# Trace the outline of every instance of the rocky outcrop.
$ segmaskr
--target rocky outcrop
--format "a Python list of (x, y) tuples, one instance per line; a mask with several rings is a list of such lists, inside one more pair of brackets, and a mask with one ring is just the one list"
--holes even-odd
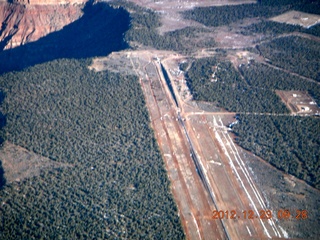
[(112, 52), (122, 50), (128, 47), (124, 39), (124, 35), (130, 26), (130, 15), (126, 10), (120, 7), (113, 7), (104, 2), (98, 3), (88, 2), (82, 9), (83, 15), (78, 19), (62, 28), (61, 30), (53, 32), (35, 41), (10, 49), (0, 51), (0, 74), (11, 71), (18, 71), (31, 66), (58, 59), (65, 58), (81, 59), (99, 56), (106, 56)]
[[(62, 1), (34, 0), (36, 1), (26, 0), (32, 4), (10, 3), (0, 1), (0, 50), (13, 48), (29, 42), (35, 41), (48, 34), (60, 30), (65, 26), (78, 19), (82, 16), (82, 4), (58, 4), (66, 2), (70, 3), (70, 1)], [(33, 5), (32, 2), (39, 3), (42, 5)], [(49, 4), (52, 2), (56, 2), (56, 4)], [(46, 2), (46, 4), (41, 4), (42, 3)]]

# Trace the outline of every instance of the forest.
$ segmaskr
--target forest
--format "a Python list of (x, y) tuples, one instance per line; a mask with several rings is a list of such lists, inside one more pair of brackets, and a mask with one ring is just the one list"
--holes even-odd
[(278, 38), (266, 43), (259, 45), (259, 50), (264, 57), (270, 60), (272, 64), (290, 71), (315, 80), (320, 82), (320, 66), (319, 62), (320, 50), (320, 46), (318, 42), (310, 40), (305, 38), (294, 36), (287, 36), (289, 37)]
[(186, 74), (187, 83), (195, 101), (204, 101), (215, 102), (217, 106), (222, 107), (229, 111), (240, 112), (257, 112), (280, 113), (288, 113), (286, 106), (282, 103), (280, 98), (276, 95), (272, 86), (259, 86), (243, 78), (240, 73), (236, 70), (230, 62), (216, 58), (204, 58), (195, 60)]
[(303, 31), (303, 27), (298, 26), (284, 23), (275, 22), (273, 21), (263, 20), (261, 21), (242, 28), (241, 30), (241, 34), (246, 35), (258, 34), (262, 34), (262, 33), (267, 35), (276, 36), (281, 34), (290, 33), (296, 31)]
[(278, 15), (286, 11), (290, 8), (286, 6), (276, 6), (278, 7), (256, 4), (245, 4), (241, 5), (230, 5), (214, 7), (200, 7), (184, 12), (184, 18), (189, 19), (200, 22), (206, 26), (215, 27), (219, 26), (228, 25), (246, 18), (263, 17), (267, 18)]
[(320, 101), (320, 86), (316, 82), (308, 81), (300, 77), (286, 73), (282, 71), (263, 64), (256, 62), (252, 62), (249, 66), (245, 65), (241, 65), (239, 69), (243, 76), (247, 81), (249, 85), (255, 88), (265, 89), (284, 90), (288, 90), (286, 91), (292, 90), (307, 91), (314, 99), (319, 105)]
[(320, 35), (320, 25), (318, 24), (309, 28), (304, 28), (300, 26), (283, 23), (275, 22), (273, 21), (263, 20), (261, 21), (242, 28), (239, 32), (243, 35), (245, 35), (262, 34), (267, 35), (272, 37), (288, 33), (299, 32), (313, 35), (319, 37)]
[[(5, 140), (5, 133), (3, 129), (6, 124), (6, 119), (5, 115), (1, 112), (0, 113), (0, 149), (1, 149)], [(0, 191), (5, 184), (6, 184), (6, 180), (4, 176), (4, 170), (2, 166), (2, 162), (0, 158)], [(5, 95), (1, 90), (0, 93), (0, 107), (4, 99)]]
[(312, 117), (271, 116), (266, 116), (244, 115), (238, 115), (239, 123), (233, 126), (233, 131), (236, 136), (236, 140), (240, 146), (252, 152), (270, 163), (274, 166), (283, 171), (291, 174), (305, 181), (316, 188), (320, 190), (320, 141), (319, 137), (320, 133), (320, 118)]
[(205, 7), (197, 7), (191, 10), (189, 10), (183, 13), (184, 18), (193, 20), (201, 23), (207, 26), (215, 27), (219, 26), (228, 25), (242, 20), (248, 18), (269, 18), (283, 13), (290, 10), (296, 10), (303, 11), (309, 13), (318, 14), (320, 11), (320, 4), (318, 1), (298, 0), (287, 0), (283, 1), (269, 0), (261, 0), (256, 4), (228, 5), (223, 6)]
[(90, 71), (87, 67), (91, 60), (60, 59), (31, 67), (19, 72), (11, 72), (0, 76), (0, 87), (6, 95), (0, 109), (7, 118), (7, 122), (4, 128), (7, 140), (28, 150), (60, 163), (66, 163), (72, 167), (43, 170), (40, 175), (4, 186), (0, 193), (1, 206), (0, 210), (0, 239), (7, 239), (146, 239), (183, 239), (184, 235), (174, 200), (170, 190), (170, 185), (162, 158), (151, 128), (143, 94), (137, 78), (133, 76), (122, 76), (114, 73)]

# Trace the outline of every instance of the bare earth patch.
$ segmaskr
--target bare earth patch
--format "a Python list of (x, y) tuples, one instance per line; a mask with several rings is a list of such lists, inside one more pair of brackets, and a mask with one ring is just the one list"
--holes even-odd
[(47, 158), (29, 151), (26, 149), (19, 146), (13, 144), (7, 141), (4, 145), (0, 152), (0, 158), (4, 171), (4, 176), (7, 183), (11, 183), (15, 181), (20, 181), (24, 179), (39, 175), (43, 170), (54, 168), (65, 167), (70, 167), (71, 165), (59, 163), (51, 160)]
[(159, 29), (159, 32), (162, 33), (184, 28), (188, 26), (196, 26), (200, 25), (200, 24), (190, 20), (186, 20), (180, 15), (180, 11), (181, 12), (192, 9), (196, 7), (208, 7), (213, 6), (234, 5), (256, 3), (256, 1), (248, 0), (239, 0), (241, 1), (233, 0), (192, 0), (186, 1), (164, 0), (129, 0), (132, 2), (143, 7), (151, 9), (161, 14), (161, 19), (162, 25)]
[(320, 21), (320, 16), (318, 15), (306, 13), (298, 11), (290, 11), (272, 18), (270, 20), (282, 23), (285, 23), (295, 25), (299, 25), (305, 28), (309, 28), (319, 23)]
[[(127, 51), (112, 54), (105, 58), (96, 58), (90, 68), (99, 71), (106, 69), (122, 73), (136, 74), (139, 78), (144, 93), (152, 124), (167, 170), (171, 185), (171, 190), (177, 203), (182, 224), (188, 239), (212, 239), (213, 235), (217, 240), (226, 238), (226, 230), (231, 239), (251, 239), (284, 238), (288, 236), (299, 236), (300, 232), (306, 231), (315, 236), (317, 231), (315, 227), (315, 214), (319, 201), (319, 193), (305, 183), (289, 175), (284, 174), (261, 159), (241, 148), (234, 143), (234, 136), (226, 126), (235, 121), (235, 113), (216, 108), (212, 104), (203, 102), (194, 102), (186, 84), (183, 72), (179, 68), (180, 63), (193, 60), (185, 56), (169, 51), (149, 50)], [(253, 59), (259, 61), (263, 61), (258, 54), (239, 49), (228, 49), (227, 59), (231, 60), (235, 65), (244, 64)], [(290, 209), (293, 215), (297, 209), (305, 209), (309, 212), (309, 217), (303, 222), (295, 219), (283, 220), (278, 218), (277, 213), (283, 209)], [(190, 154), (190, 146), (184, 132), (187, 132), (206, 179), (208, 189), (205, 188)], [(237, 219), (213, 219), (212, 210), (225, 211), (237, 210)], [(179, 103), (179, 108), (176, 107), (166, 84), (161, 67), (160, 62), (166, 70)], [(217, 53), (209, 49), (204, 49), (196, 53), (194, 57), (213, 56)], [(272, 210), (273, 218), (269, 220), (259, 218), (258, 212)], [(257, 217), (251, 220), (246, 218), (240, 214), (245, 210), (254, 210)], [(178, 119), (179, 113), (187, 129), (182, 128)], [(209, 192), (213, 196), (215, 203), (211, 199)], [(296, 94), (304, 94), (295, 90)]]
[[(276, 223), (288, 232), (289, 237), (296, 236), (294, 239), (315, 239), (314, 237), (305, 237), (308, 236), (317, 236), (319, 223), (316, 219), (319, 219), (317, 215), (320, 202), (320, 191), (311, 187), (303, 181), (298, 179), (291, 175), (285, 174), (262, 159), (247, 151), (243, 150), (245, 161), (254, 180), (259, 188), (264, 190), (261, 192), (266, 200), (267, 208), (272, 210), (275, 217), (276, 215)], [(290, 219), (284, 219), (278, 218), (277, 213), (285, 209), (289, 210), (293, 217)], [(303, 220), (296, 219), (297, 214), (297, 210), (308, 210), (308, 218)]]
[(290, 110), (293, 114), (305, 115), (310, 114), (315, 115), (319, 115), (320, 113), (320, 109), (317, 104), (307, 92), (299, 91), (276, 91), (277, 94)]
[(131, 53), (130, 51), (124, 51), (120, 52), (114, 52), (109, 55), (106, 57), (101, 57), (93, 59), (93, 60), (92, 64), (88, 67), (90, 70), (94, 70), (98, 72), (107, 70), (127, 75), (130, 75), (135, 74), (134, 70), (133, 70), (131, 62), (129, 60)]

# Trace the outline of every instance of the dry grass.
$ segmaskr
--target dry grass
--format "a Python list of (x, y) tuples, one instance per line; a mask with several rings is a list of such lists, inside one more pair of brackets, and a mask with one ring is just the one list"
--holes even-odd
[(7, 141), (4, 145), (0, 152), (0, 158), (4, 171), (4, 176), (8, 184), (15, 181), (20, 181), (24, 179), (39, 175), (43, 170), (48, 170), (53, 168), (64, 167), (70, 167), (71, 165), (59, 163), (51, 160), (47, 158), (29, 151), (26, 149), (19, 146), (13, 144)]
[(156, 0), (158, 1), (150, 0), (129, 0), (136, 4), (153, 10), (161, 14), (161, 19), (162, 25), (159, 29), (160, 34), (171, 31), (184, 28), (190, 26), (196, 26), (200, 24), (190, 20), (183, 19), (179, 12), (181, 12), (192, 9), (196, 7), (222, 6), (225, 5), (234, 5), (254, 3), (257, 1), (249, 0), (242, 0), (238, 1), (234, 0), (185, 0), (176, 1), (174, 0)]
[(290, 11), (272, 18), (270, 20), (282, 23), (285, 23), (295, 25), (299, 25), (305, 28), (309, 28), (314, 25), (318, 24), (320, 21), (320, 16), (318, 15), (306, 13), (298, 11)]

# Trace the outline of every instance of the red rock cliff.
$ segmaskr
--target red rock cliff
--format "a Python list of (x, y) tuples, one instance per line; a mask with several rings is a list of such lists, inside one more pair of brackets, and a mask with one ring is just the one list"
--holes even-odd
[(12, 48), (30, 42), (35, 41), (44, 36), (52, 32), (60, 30), (65, 26), (76, 20), (82, 16), (82, 4), (62, 4), (68, 1), (56, 1), (57, 4), (53, 4), (54, 1), (42, 0), (25, 0), (31, 4), (22, 4), (22, 0), (18, 3), (8, 3), (0, 0), (0, 50)]

